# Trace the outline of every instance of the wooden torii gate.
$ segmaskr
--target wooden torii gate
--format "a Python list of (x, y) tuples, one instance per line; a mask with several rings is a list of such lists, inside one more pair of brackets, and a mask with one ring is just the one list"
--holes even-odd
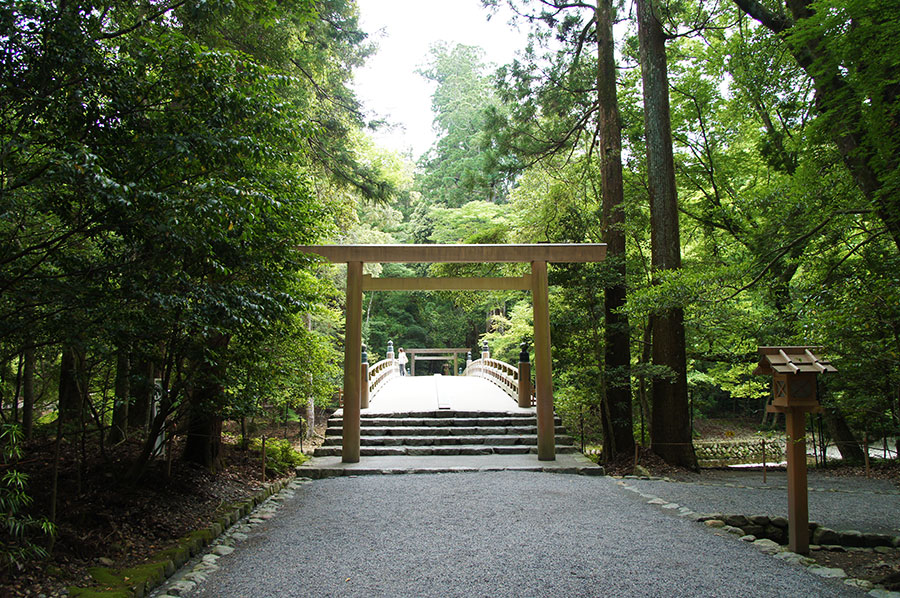
[[(410, 374), (415, 377), (415, 365), (417, 360), (422, 361), (453, 361), (451, 375), (457, 375), (459, 355), (468, 353), (472, 350), (468, 348), (406, 348), (405, 351), (409, 358), (410, 364)], [(366, 277), (364, 275), (364, 288), (365, 284)]]
[[(357, 463), (360, 459), (360, 424), (362, 291), (465, 290), (529, 290), (532, 294), (534, 318), (535, 373), (538, 434), (538, 459), (544, 461), (555, 460), (555, 447), (551, 361), (547, 263), (598, 263), (605, 258), (606, 244), (405, 245), (322, 245), (297, 247), (298, 251), (319, 255), (334, 263), (347, 263), (345, 345), (343, 389), (344, 402), (343, 416), (342, 462)], [(364, 263), (531, 263), (531, 273), (520, 277), (462, 278), (371, 278), (362, 274)]]

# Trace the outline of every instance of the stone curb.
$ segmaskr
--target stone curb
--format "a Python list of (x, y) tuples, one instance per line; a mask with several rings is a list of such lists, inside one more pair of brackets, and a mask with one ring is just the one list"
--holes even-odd
[(219, 514), (215, 522), (206, 527), (193, 531), (179, 540), (175, 546), (163, 550), (148, 558), (144, 564), (125, 569), (115, 569), (107, 567), (95, 567), (88, 570), (98, 585), (87, 587), (68, 587), (69, 596), (80, 598), (143, 598), (156, 588), (161, 585), (180, 568), (247, 516), (259, 505), (293, 481), (293, 476), (267, 485), (243, 501), (232, 505), (227, 511)]
[[(650, 481), (661, 481), (692, 486), (734, 488), (748, 490), (758, 490), (762, 491), (771, 490), (787, 490), (787, 485), (768, 484), (764, 486), (739, 484), (730, 482), (696, 481), (689, 481), (679, 480), (667, 477), (644, 475), (626, 475), (624, 476), (615, 476), (624, 479), (632, 479)], [(900, 491), (874, 490), (861, 490), (830, 488), (810, 487), (808, 492), (865, 495), (900, 496)]]
[(411, 468), (330, 468), (326, 467), (316, 468), (299, 466), (296, 470), (298, 474), (314, 479), (321, 479), (346, 476), (391, 475), (485, 472), (508, 471), (517, 471), (555, 473), (574, 475), (601, 476), (605, 475), (605, 470), (600, 466), (547, 467), (537, 466), (530, 467), (524, 466), (505, 467), (501, 466), (469, 467), (465, 466), (453, 467)]
[(298, 477), (259, 504), (252, 512), (216, 539), (202, 556), (196, 557), (167, 581), (159, 592), (154, 594), (155, 598), (178, 598), (190, 594), (197, 586), (205, 581), (209, 574), (219, 569), (218, 559), (235, 551), (236, 545), (248, 538), (248, 534), (256, 527), (273, 518), (285, 500), (293, 497), (296, 490), (304, 485), (312, 483), (311, 479)]
[[(624, 489), (637, 494), (649, 504), (654, 505), (679, 517), (686, 517), (703, 524), (707, 527), (734, 535), (765, 553), (785, 562), (805, 567), (807, 571), (821, 577), (842, 579), (844, 584), (861, 589), (875, 598), (900, 598), (900, 592), (889, 591), (866, 580), (851, 578), (840, 568), (828, 568), (817, 564), (814, 559), (788, 551), (780, 542), (787, 537), (788, 520), (782, 517), (712, 514), (699, 514), (687, 508), (647, 493), (620, 480), (618, 485)], [(853, 530), (843, 532), (831, 530), (810, 521), (810, 550), (853, 551), (872, 551), (876, 552), (900, 550), (900, 536), (891, 536), (884, 534), (867, 534)], [(777, 541), (767, 535), (779, 537)], [(631, 476), (632, 479), (647, 479)], [(759, 532), (760, 537), (753, 532)]]

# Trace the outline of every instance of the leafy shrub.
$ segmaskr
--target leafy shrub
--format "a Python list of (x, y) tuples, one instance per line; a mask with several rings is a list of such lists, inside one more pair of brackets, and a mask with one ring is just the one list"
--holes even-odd
[(20, 443), (22, 436), (20, 428), (16, 424), (2, 423), (0, 427), (0, 452), (3, 469), (9, 468), (0, 480), (0, 572), (4, 573), (14, 567), (21, 568), (29, 559), (47, 557), (47, 551), (36, 543), (35, 536), (52, 536), (56, 529), (51, 522), (24, 514), (23, 510), (31, 504), (32, 498), (25, 492), (28, 476), (11, 468), (22, 455)]
[[(309, 459), (307, 456), (293, 448), (292, 444), (287, 440), (270, 438), (266, 440), (266, 469), (277, 475), (283, 475), (293, 468), (300, 465)], [(262, 447), (262, 439), (256, 438), (251, 443), (251, 449), (259, 451)]]

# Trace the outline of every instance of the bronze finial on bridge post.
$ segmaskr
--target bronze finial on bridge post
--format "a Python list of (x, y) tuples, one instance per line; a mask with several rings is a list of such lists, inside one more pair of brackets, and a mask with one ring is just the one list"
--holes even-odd
[(367, 409), (369, 406), (369, 395), (368, 372), (369, 365), (366, 345), (361, 345), (361, 378), (360, 387), (361, 391), (360, 398), (360, 409)]
[(788, 545), (790, 551), (800, 554), (809, 554), (809, 525), (805, 413), (821, 411), (816, 389), (816, 374), (837, 371), (829, 362), (812, 353), (818, 347), (759, 347), (760, 361), (753, 374), (772, 376), (772, 400), (766, 411), (784, 413), (786, 422), (786, 448), (788, 489)]
[(394, 351), (394, 345), (392, 340), (389, 340), (387, 344), (386, 359), (393, 359), (395, 358)]
[(527, 408), (531, 407), (531, 366), (529, 356), (527, 343), (523, 342), (520, 346), (520, 350), (518, 369), (518, 406), (521, 408)]
[(487, 340), (484, 340), (482, 344), (481, 353), (481, 358), (484, 359), (489, 359), (490, 357), (490, 353)]

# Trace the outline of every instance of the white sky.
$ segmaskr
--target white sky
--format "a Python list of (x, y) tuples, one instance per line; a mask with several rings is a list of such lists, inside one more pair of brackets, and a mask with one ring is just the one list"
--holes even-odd
[(354, 88), (366, 111), (397, 125), (373, 135), (378, 145), (404, 153), (410, 152), (414, 160), (429, 148), (436, 137), (432, 129), (431, 96), (434, 87), (414, 71), (427, 63), (429, 48), (434, 42), (445, 41), (451, 46), (457, 43), (481, 46), (485, 51), (485, 61), (499, 66), (512, 61), (516, 52), (525, 46), (526, 33), (517, 31), (508, 24), (508, 13), (500, 12), (487, 22), (488, 11), (481, 6), (480, 0), (357, 0), (360, 10), (362, 28), (379, 47), (377, 53), (370, 57), (365, 67), (356, 72)]

